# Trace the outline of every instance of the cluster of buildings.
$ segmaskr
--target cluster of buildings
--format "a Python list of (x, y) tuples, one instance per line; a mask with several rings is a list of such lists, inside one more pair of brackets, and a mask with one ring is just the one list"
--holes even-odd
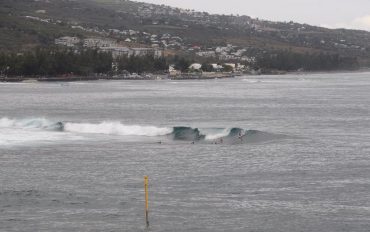
[(163, 47), (158, 44), (164, 45), (165, 49), (170, 49), (175, 46), (190, 52), (194, 52), (196, 56), (204, 58), (214, 58), (225, 62), (229, 61), (253, 64), (256, 60), (256, 58), (247, 55), (247, 49), (238, 47), (231, 44), (210, 48), (203, 50), (199, 47), (184, 48), (181, 43), (182, 39), (177, 36), (173, 36), (168, 33), (160, 35), (147, 34), (149, 40), (156, 46), (146, 47), (132, 47), (124, 46), (117, 42), (117, 40), (106, 38), (91, 38), (81, 39), (77, 37), (73, 37), (67, 36), (55, 39), (55, 44), (72, 48), (73, 47), (79, 47), (97, 49), (103, 52), (108, 52), (112, 53), (113, 58), (137, 56), (145, 56), (149, 55), (158, 58), (164, 56)]
[(130, 29), (124, 30), (114, 29), (110, 29), (88, 28), (78, 25), (72, 25), (71, 28), (76, 29), (82, 30), (88, 32), (92, 32), (106, 38), (109, 37), (113, 38), (118, 39), (127, 43), (139, 43), (148, 45), (154, 48), (175, 49), (185, 49), (184, 39), (176, 35), (172, 35), (168, 33), (160, 34), (154, 34), (143, 31), (139, 31)]
[[(366, 51), (366, 46), (360, 37), (350, 39), (355, 42), (349, 42), (339, 34), (338, 36), (334, 34), (327, 36), (324, 43), (316, 38), (323, 36), (323, 31), (319, 28), (292, 22), (273, 22), (256, 18), (252, 18), (248, 16), (230, 15), (220, 15), (186, 9), (175, 8), (162, 5), (157, 5), (141, 3), (136, 11), (132, 13), (139, 19), (144, 19), (154, 25), (161, 24), (175, 26), (182, 28), (186, 28), (190, 25), (201, 25), (205, 27), (210, 27), (219, 29), (223, 31), (233, 30), (239, 32), (243, 31), (250, 34), (256, 34), (268, 38), (278, 39), (284, 41), (306, 47), (343, 49), (349, 51)], [(212, 57), (216, 56), (213, 52), (207, 51), (199, 56)], [(234, 59), (233, 56), (225, 55), (220, 59)]]
[(75, 37), (65, 36), (66, 37), (62, 37), (55, 39), (55, 43), (56, 45), (60, 45), (70, 47), (74, 47), (78, 45), (81, 41), (79, 38)]
[(141, 56), (152, 56), (156, 58), (159, 58), (163, 56), (163, 51), (158, 49), (152, 48), (139, 48), (121, 47), (101, 47), (100, 50), (104, 52), (111, 52), (114, 59), (121, 57)]
[(145, 38), (148, 39), (149, 39), (152, 46), (153, 47), (162, 47), (168, 49), (179, 49), (183, 48), (184, 44), (183, 45), (183, 40), (182, 38), (178, 36), (174, 36), (168, 33), (164, 33), (166, 34), (157, 35), (153, 34)]
[[(212, 70), (206, 70), (209, 72), (243, 72), (250, 71), (250, 69), (248, 66), (238, 63), (227, 63), (221, 64), (217, 63), (208, 64), (212, 67)], [(203, 65), (198, 63), (192, 63), (188, 68), (188, 69), (191, 73), (195, 72), (197, 73), (201, 73), (205, 70), (203, 70)], [(169, 75), (171, 76), (182, 75), (181, 71), (177, 70), (174, 65), (170, 65), (169, 68)]]
[[(163, 24), (173, 24), (176, 17), (180, 17), (183, 21), (189, 24), (196, 24), (208, 26), (215, 25), (219, 26), (225, 23), (225, 17), (227, 18), (227, 22), (233, 24), (242, 24), (245, 26), (251, 24), (252, 18), (245, 16), (241, 19), (237, 19), (231, 15), (216, 15), (210, 14), (206, 12), (201, 12), (193, 10), (173, 7), (162, 5), (144, 4), (140, 4), (137, 10), (137, 12), (133, 13), (137, 17), (143, 19), (149, 19), (153, 25), (157, 25), (160, 18)], [(177, 25), (183, 27), (189, 26), (186, 24)]]
[(144, 43), (151, 46), (151, 47), (158, 48), (176, 49), (183, 48), (184, 46), (184, 39), (179, 36), (175, 35), (171, 35), (170, 33), (158, 34), (152, 34), (147, 32), (132, 30), (127, 30), (109, 29), (109, 34), (111, 35), (119, 38), (126, 42), (131, 42)]
[(196, 55), (200, 57), (209, 58), (216, 58), (222, 61), (231, 61), (229, 60), (236, 61), (240, 61), (248, 63), (253, 63), (257, 60), (256, 59), (255, 57), (248, 56), (247, 53), (248, 50), (246, 48), (242, 48), (228, 44), (227, 46), (221, 47), (221, 46), (213, 48), (210, 48), (206, 50), (196, 52)]
[(115, 40), (107, 38), (89, 38), (81, 40), (77, 37), (64, 36), (55, 40), (55, 44), (64, 46), (69, 47), (81, 47), (85, 48), (98, 49), (99, 51), (112, 53), (113, 58), (115, 59), (123, 56), (127, 57), (136, 56), (145, 56), (149, 55), (158, 58), (163, 56), (163, 50), (156, 48), (132, 47), (120, 46), (120, 44)]
[(152, 18), (156, 16), (174, 16), (183, 15), (181, 16), (188, 15), (194, 15), (200, 17), (208, 13), (202, 12), (198, 12), (194, 10), (178, 8), (164, 5), (146, 4), (141, 4), (138, 8), (136, 15), (143, 18)]

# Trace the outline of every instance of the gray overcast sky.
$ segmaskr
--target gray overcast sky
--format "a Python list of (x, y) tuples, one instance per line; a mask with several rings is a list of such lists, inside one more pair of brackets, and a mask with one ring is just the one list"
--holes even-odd
[(347, 28), (370, 30), (370, 0), (140, 0), (151, 3), (162, 4), (184, 8), (210, 12), (210, 13), (239, 14), (243, 14), (264, 19), (276, 21), (288, 21), (292, 20), (297, 22), (334, 28), (342, 27)]

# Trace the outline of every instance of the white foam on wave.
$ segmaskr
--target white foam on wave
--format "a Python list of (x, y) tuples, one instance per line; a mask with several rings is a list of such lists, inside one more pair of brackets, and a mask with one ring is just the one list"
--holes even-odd
[(204, 135), (206, 140), (214, 140), (219, 139), (225, 137), (229, 135), (231, 130), (230, 128), (226, 129), (200, 129), (200, 133)]
[(16, 146), (33, 145), (50, 143), (54, 143), (60, 141), (66, 141), (79, 140), (84, 139), (81, 137), (68, 135), (65, 133), (57, 133), (49, 131), (37, 130), (32, 130), (16, 128), (2, 128), (0, 132), (0, 146)]
[(173, 128), (163, 128), (152, 126), (127, 125), (122, 124), (119, 122), (103, 122), (98, 124), (84, 123), (65, 123), (64, 127), (64, 131), (77, 133), (94, 134), (118, 135), (125, 136), (146, 136), (150, 137), (167, 135), (173, 132)]
[(15, 121), (16, 120), (12, 120), (7, 118), (1, 118), (0, 121), (0, 127), (10, 127), (14, 125)]
[[(95, 134), (117, 135), (128, 136), (150, 136), (148, 137), (168, 135), (173, 132), (173, 128), (160, 127), (150, 126), (130, 125), (126, 125), (119, 122), (108, 122), (104, 122), (95, 124), (91, 123), (74, 123), (70, 122), (64, 123), (63, 131), (72, 133)], [(57, 123), (44, 118), (32, 118), (24, 119), (16, 120), (18, 119), (0, 118), (0, 128), (7, 128), (30, 129), (53, 130), (58, 129)]]
[(44, 118), (35, 118), (16, 120), (18, 119), (0, 118), (0, 147), (32, 145), (50, 143), (54, 143), (60, 141), (65, 141), (80, 140), (84, 137), (72, 135), (68, 133), (56, 132), (53, 127), (56, 124)]
[(6, 118), (1, 118), (0, 121), (0, 128), (8, 127), (25, 128), (30, 128), (28, 129), (35, 128), (46, 129), (52, 126), (53, 125), (55, 125), (56, 124), (44, 118), (35, 118), (23, 119), (19, 120)]

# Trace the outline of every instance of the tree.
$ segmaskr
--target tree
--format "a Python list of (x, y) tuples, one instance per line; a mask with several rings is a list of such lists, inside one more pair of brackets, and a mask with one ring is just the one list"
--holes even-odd
[(229, 65), (223, 65), (223, 71), (226, 72), (232, 72), (233, 71), (233, 67)]
[(174, 61), (175, 67), (176, 69), (181, 71), (183, 72), (187, 71), (192, 62), (190, 60), (186, 59), (183, 57), (181, 57), (175, 56)]
[(205, 72), (213, 72), (214, 70), (212, 65), (207, 63), (203, 63), (202, 66), (202, 70)]

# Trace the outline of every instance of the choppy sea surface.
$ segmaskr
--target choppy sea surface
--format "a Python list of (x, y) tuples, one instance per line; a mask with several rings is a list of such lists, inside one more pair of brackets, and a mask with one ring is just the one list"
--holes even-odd
[[(61, 83), (0, 83), (0, 231), (234, 231), (259, 231), (263, 232), (310, 231), (338, 232), (343, 231), (368, 232), (370, 228), (370, 73), (342, 73), (337, 74), (288, 75), (280, 76), (250, 76), (231, 79), (196, 81), (108, 81)], [(145, 229), (143, 175), (149, 175), (150, 229)]]

